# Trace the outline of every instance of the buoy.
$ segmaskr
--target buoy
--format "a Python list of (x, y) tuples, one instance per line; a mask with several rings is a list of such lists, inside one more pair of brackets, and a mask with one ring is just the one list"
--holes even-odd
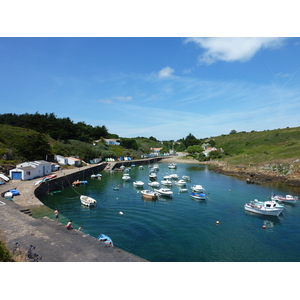
[(261, 227), (264, 229), (266, 229), (266, 226), (264, 225)]
[(221, 222), (217, 221), (216, 220), (216, 224), (219, 224)]
[(123, 215), (123, 212), (120, 211), (119, 214)]

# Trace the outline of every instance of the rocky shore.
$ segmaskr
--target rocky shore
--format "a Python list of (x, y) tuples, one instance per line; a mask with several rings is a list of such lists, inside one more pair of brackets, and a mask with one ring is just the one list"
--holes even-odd
[(273, 182), (285, 184), (291, 186), (300, 187), (300, 159), (286, 160), (267, 162), (262, 164), (240, 165), (231, 165), (223, 161), (216, 161), (200, 162), (197, 160), (191, 158), (187, 158), (184, 154), (179, 154), (181, 155), (163, 159), (163, 162), (188, 163), (192, 163), (205, 164), (210, 166), (211, 171), (226, 175), (231, 176), (237, 177), (244, 180), (250, 184), (265, 184)]

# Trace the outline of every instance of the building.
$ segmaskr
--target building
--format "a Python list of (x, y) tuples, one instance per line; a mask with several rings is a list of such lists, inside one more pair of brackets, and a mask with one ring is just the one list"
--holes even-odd
[(152, 150), (154, 155), (157, 156), (159, 156), (160, 152), (163, 148), (150, 148), (150, 150)]
[(51, 163), (46, 161), (40, 160), (39, 161), (27, 162), (22, 163), (17, 165), (15, 169), (10, 170), (9, 175), (11, 179), (16, 180), (30, 180), (32, 179), (42, 177), (51, 174)]
[(71, 165), (78, 167), (82, 166), (81, 165), (81, 160), (79, 158), (73, 157), (68, 157), (67, 160), (68, 160), (68, 164)]

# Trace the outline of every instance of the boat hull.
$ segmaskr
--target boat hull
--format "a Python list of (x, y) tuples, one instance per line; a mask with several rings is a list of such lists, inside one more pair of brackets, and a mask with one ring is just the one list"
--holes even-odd
[(80, 196), (81, 203), (86, 206), (90, 207), (92, 206), (96, 206), (97, 202), (96, 200), (90, 197), (82, 195), (83, 196)]
[(190, 196), (192, 199), (201, 200), (206, 200), (206, 195), (203, 193), (191, 193)]
[(271, 209), (258, 209), (254, 207), (249, 206), (251, 205), (246, 204), (245, 206), (245, 210), (249, 212), (250, 212), (262, 215), (274, 216), (278, 216), (283, 210), (283, 208)]

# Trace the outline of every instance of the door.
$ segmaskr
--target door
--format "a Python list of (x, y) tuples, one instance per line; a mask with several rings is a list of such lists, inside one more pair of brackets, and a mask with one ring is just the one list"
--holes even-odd
[(22, 178), (22, 172), (12, 172), (12, 179), (15, 180), (21, 180)]

